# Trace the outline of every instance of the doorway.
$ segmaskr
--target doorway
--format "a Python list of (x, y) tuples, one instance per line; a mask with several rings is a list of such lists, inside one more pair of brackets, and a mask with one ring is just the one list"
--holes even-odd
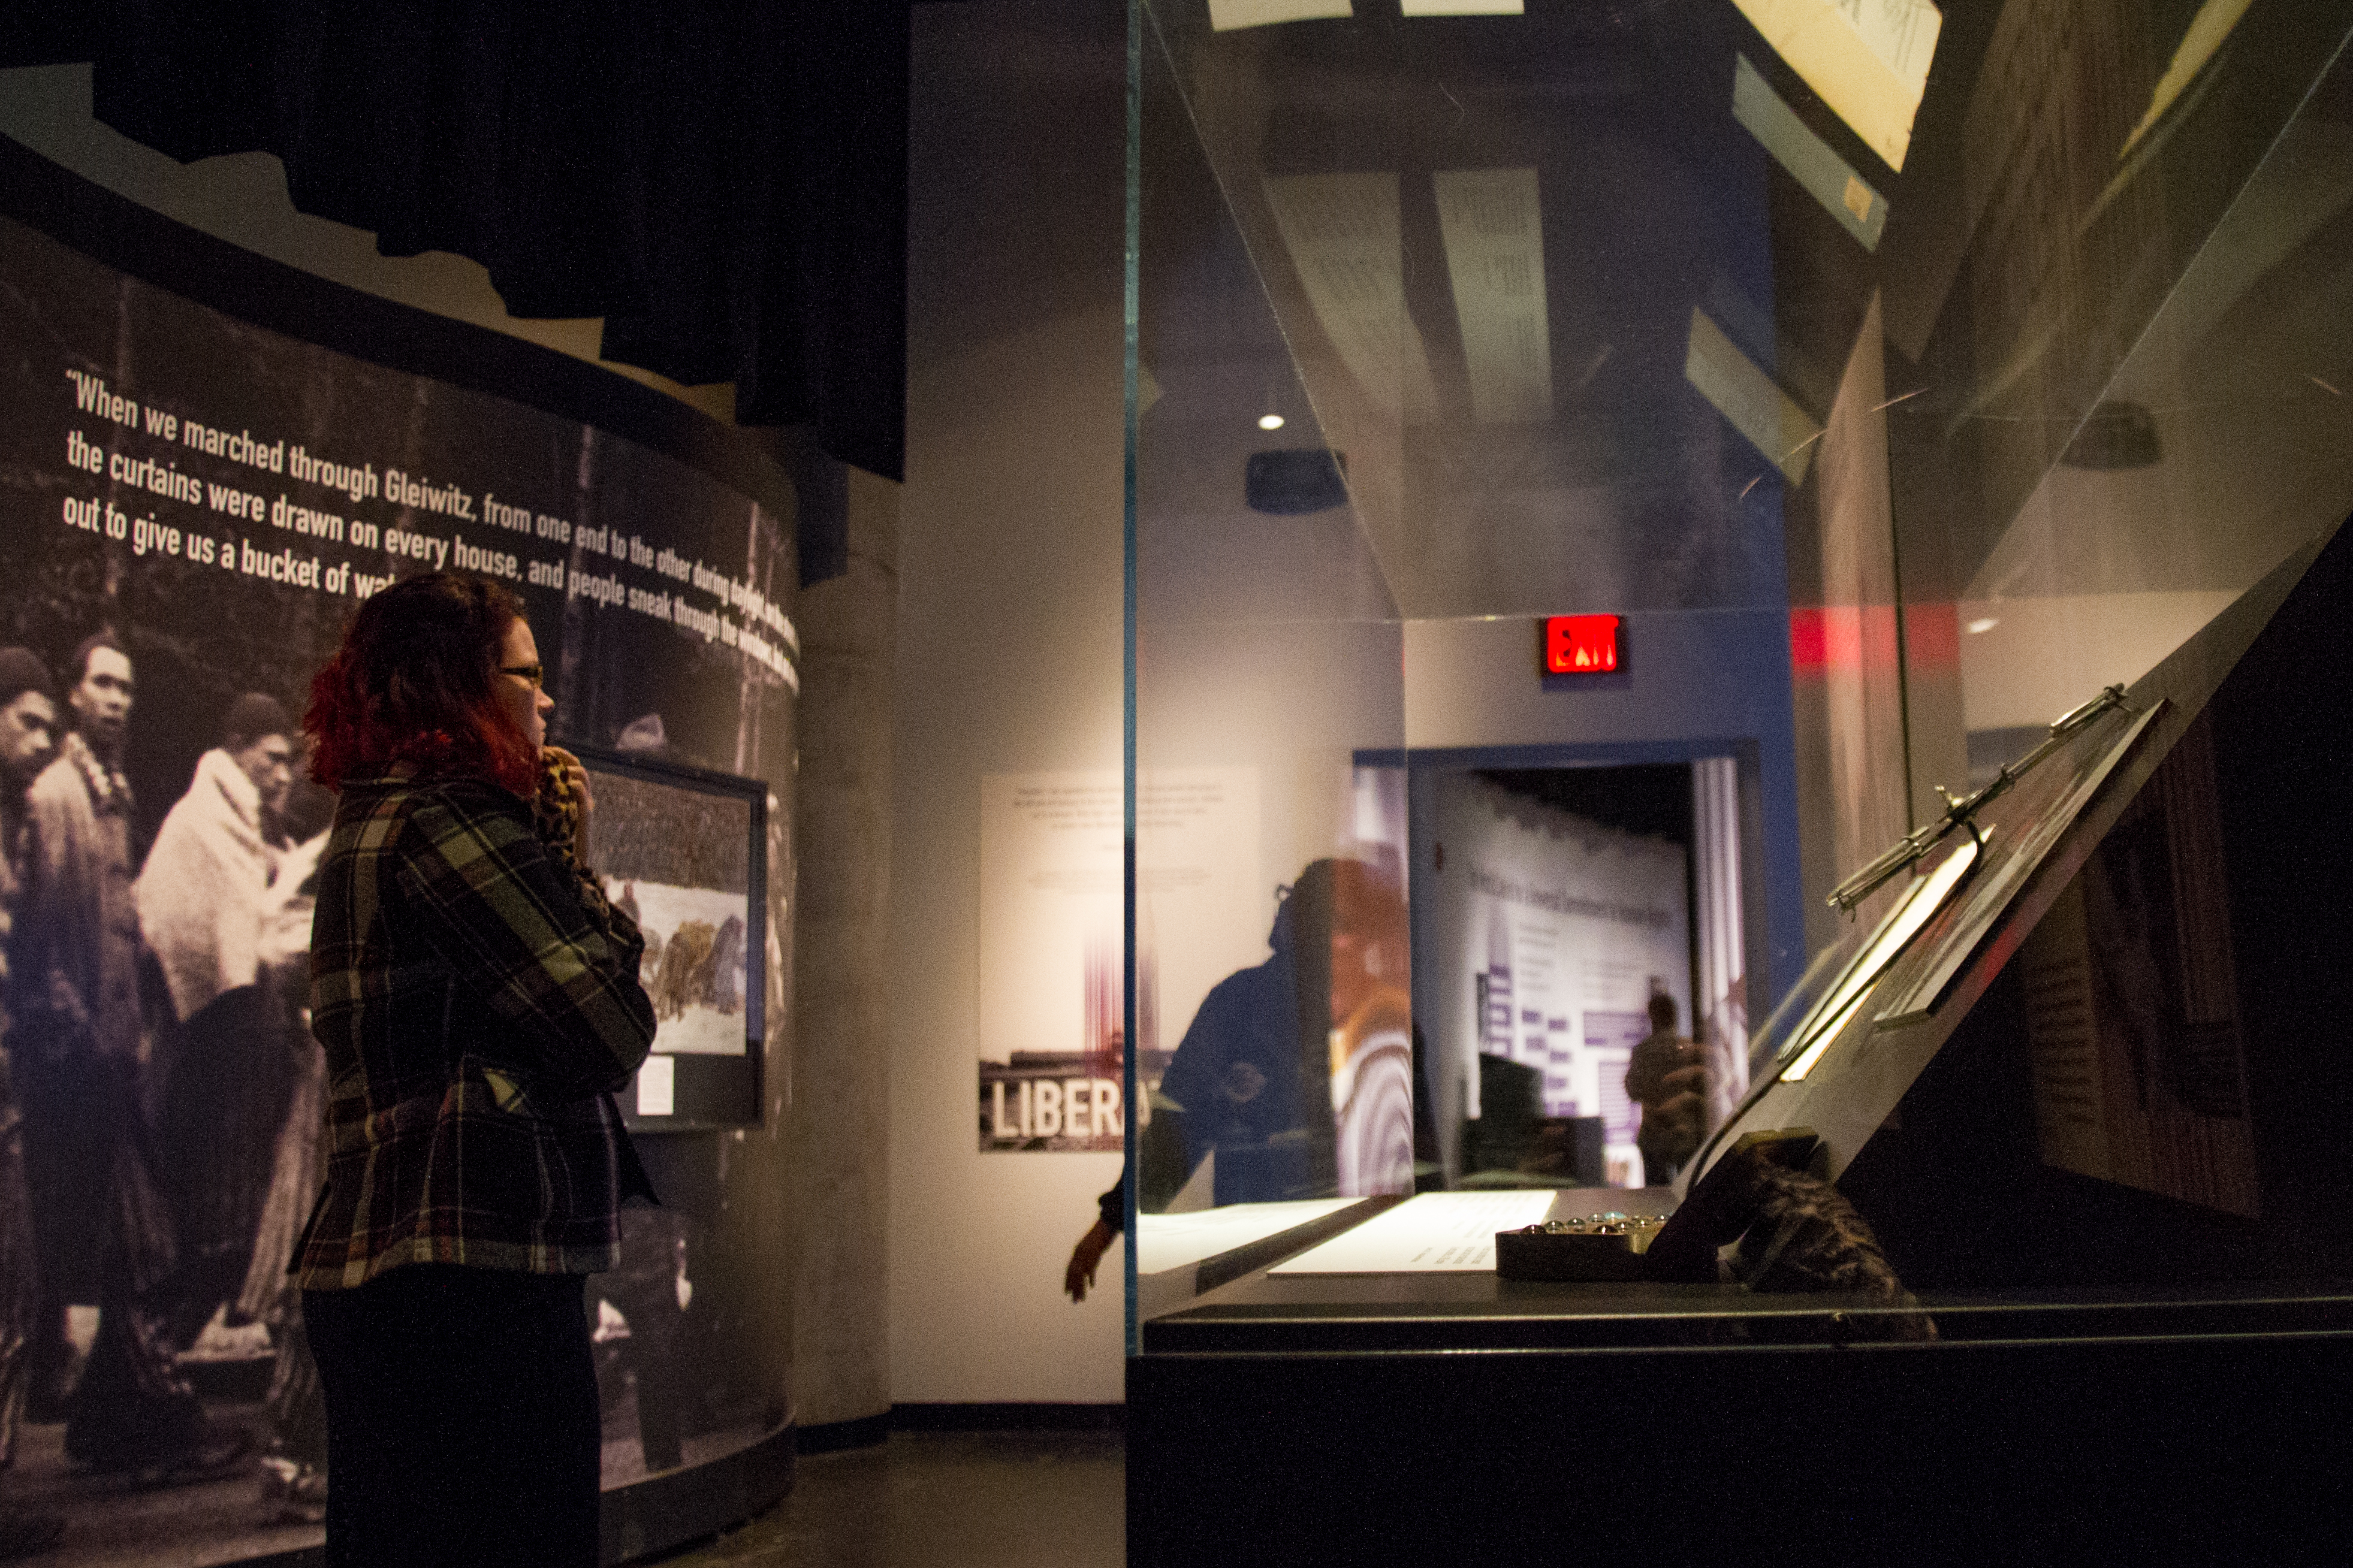
[(1750, 952), (1757, 912), (1742, 893), (1756, 845), (1742, 830), (1743, 760), (1737, 754), (1578, 755), (1572, 748), (1497, 748), (1409, 754), (1402, 763), (1408, 801), (1413, 1003), (1421, 1054), (1417, 1088), (1426, 1104), (1423, 1186), (1641, 1186), (1646, 1177), (1635, 1140), (1641, 1114), (1623, 1087), (1633, 1047), (1657, 1026), (1654, 1010), (1672, 1009), (1675, 1030), (1698, 1043), (1707, 1062), (1712, 1121), (1746, 1090)]

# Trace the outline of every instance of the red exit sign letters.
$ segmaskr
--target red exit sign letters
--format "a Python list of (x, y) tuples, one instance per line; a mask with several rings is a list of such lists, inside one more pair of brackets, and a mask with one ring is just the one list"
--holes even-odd
[(1597, 674), (1613, 671), (1618, 668), (1620, 616), (1613, 615), (1578, 615), (1548, 617), (1545, 623), (1545, 668), (1547, 674)]

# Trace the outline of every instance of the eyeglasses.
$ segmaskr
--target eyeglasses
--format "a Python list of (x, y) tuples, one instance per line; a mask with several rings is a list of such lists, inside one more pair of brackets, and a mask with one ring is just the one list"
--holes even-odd
[(544, 668), (539, 662), (522, 665), (499, 668), (498, 673), (514, 676), (525, 680), (536, 689), (543, 687)]

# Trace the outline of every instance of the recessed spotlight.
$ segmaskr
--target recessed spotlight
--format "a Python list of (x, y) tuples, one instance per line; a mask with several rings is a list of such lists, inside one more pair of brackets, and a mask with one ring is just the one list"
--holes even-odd
[(1272, 431), (1282, 428), (1285, 423), (1283, 416), (1274, 413), (1268, 413), (1261, 417), (1258, 422), (1260, 429)]
[(1998, 618), (1988, 617), (1972, 620), (1967, 624), (1966, 630), (1971, 634), (1981, 634), (1993, 628), (2000, 624)]

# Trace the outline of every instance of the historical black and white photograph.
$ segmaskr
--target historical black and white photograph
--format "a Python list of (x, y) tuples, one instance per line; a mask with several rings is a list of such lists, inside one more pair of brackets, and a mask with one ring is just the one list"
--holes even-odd
[(656, 1007), (656, 1054), (742, 1055), (748, 1015), (747, 963), (756, 931), (754, 901), (763, 891), (753, 887), (753, 812), (747, 800), (642, 773), (624, 772), (592, 756), (586, 760), (596, 805), (589, 855), (611, 900), (635, 919), (647, 942), (639, 976)]
[[(546, 663), (552, 740), (734, 773), (778, 774), (795, 687), (789, 528), (700, 470), (586, 426), (277, 335), (115, 270), (10, 220), (0, 227), (0, 1552), (54, 1537), (51, 1563), (220, 1563), (316, 1544), (329, 1488), (322, 1403), (288, 1261), (322, 1184), (324, 1057), (309, 1032), (309, 941), (316, 870), (334, 798), (308, 779), (302, 719), (311, 677), (365, 595), (412, 572), (462, 569), (502, 581), (522, 599)], [(622, 1267), (592, 1279), (607, 1489), (754, 1442), (784, 1420), (778, 1391), (730, 1352), (725, 1324), (764, 1289), (733, 1244), (722, 1142), (640, 1137), (662, 1206), (625, 1212)], [(660, 1052), (746, 1052), (747, 942), (756, 937), (744, 805), (600, 772), (602, 871), (650, 935), (643, 980), (662, 1012)]]

